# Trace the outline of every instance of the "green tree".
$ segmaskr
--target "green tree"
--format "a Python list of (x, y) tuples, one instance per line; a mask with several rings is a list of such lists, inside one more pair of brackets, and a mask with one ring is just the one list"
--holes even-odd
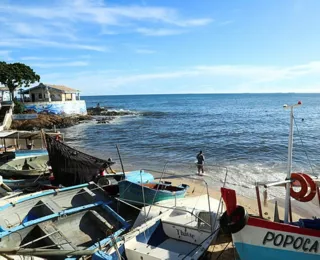
[(8, 87), (11, 94), (12, 100), (14, 100), (14, 92), (17, 88), (26, 87), (30, 86), (30, 84), (41, 81), (40, 80), (40, 76), (35, 73), (30, 67), (22, 63), (11, 63), (11, 64), (4, 62), (0, 62), (0, 83), (5, 86)]

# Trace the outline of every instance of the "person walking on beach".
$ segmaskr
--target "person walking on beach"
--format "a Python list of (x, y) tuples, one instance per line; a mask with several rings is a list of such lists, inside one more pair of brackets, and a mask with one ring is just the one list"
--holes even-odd
[[(205, 174), (204, 173), (204, 169), (203, 167), (205, 158), (203, 152), (201, 151), (197, 154), (196, 159), (197, 157), (197, 162), (198, 174), (201, 175)], [(200, 170), (203, 173), (201, 174), (200, 174)]]

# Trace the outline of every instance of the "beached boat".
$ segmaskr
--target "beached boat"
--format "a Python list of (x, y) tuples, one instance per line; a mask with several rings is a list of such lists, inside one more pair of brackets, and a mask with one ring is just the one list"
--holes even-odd
[[(1, 131), (0, 138), (0, 154), (0, 165), (5, 163), (14, 159), (19, 159), (24, 158), (44, 155), (48, 155), (48, 151), (44, 148), (43, 139), (40, 131), (25, 131), (10, 130), (6, 131)], [(39, 144), (38, 148), (34, 149), (35, 148), (33, 144), (36, 139), (38, 144)], [(55, 136), (57, 135), (57, 133), (47, 133), (48, 135)]]
[(21, 193), (17, 193), (13, 192), (13, 190), (8, 186), (4, 183), (2, 176), (0, 176), (0, 199), (6, 199), (10, 197), (13, 197), (20, 194)]
[(32, 157), (17, 159), (15, 159), (4, 164), (0, 166), (0, 175), (6, 178), (14, 177), (23, 178), (33, 177), (46, 174), (49, 173), (48, 162), (49, 158), (46, 154), (41, 156)]
[[(320, 220), (317, 218), (309, 219), (301, 219), (297, 222), (292, 222), (291, 205), (290, 196), (301, 202), (307, 202), (312, 200), (318, 194), (320, 204), (319, 187), (315, 178), (303, 173), (291, 173), (293, 137), (293, 108), (301, 103), (300, 101), (297, 105), (285, 106), (291, 109), (289, 145), (288, 152), (288, 167), (287, 180), (278, 182), (258, 183), (256, 185), (258, 206), (259, 206), (259, 216), (249, 216), (243, 207), (237, 206), (236, 199), (236, 194), (234, 190), (226, 189), (221, 190), (223, 198), (225, 202), (227, 210), (220, 219), (220, 225), (226, 231), (232, 233), (233, 241), (241, 259), (251, 260), (258, 259), (263, 260), (272, 259), (277, 260), (288, 259), (295, 260), (302, 259), (307, 260), (320, 259)], [(273, 186), (286, 186), (285, 213), (283, 221), (277, 217), (273, 222), (263, 218), (259, 192), (259, 185), (263, 185), (267, 189)], [(301, 187), (300, 191), (296, 191), (292, 185), (298, 181)], [(278, 215), (276, 207), (275, 216)], [(318, 217), (320, 216), (320, 211), (319, 209)]]
[(160, 201), (172, 199), (180, 198), (184, 197), (189, 186), (185, 184), (180, 184), (182, 185), (176, 186), (172, 185), (171, 182), (160, 182), (138, 183), (126, 180), (118, 182), (119, 188), (119, 197), (124, 200), (128, 201), (135, 204), (152, 204)]
[(31, 187), (31, 188), (42, 184), (46, 185), (45, 184), (49, 185), (50, 183), (49, 177), (47, 176), (40, 176), (40, 177), (24, 179), (3, 179), (3, 183), (5, 184), (13, 190), (20, 189), (22, 190), (23, 189)]
[(19, 159), (31, 157), (46, 155), (48, 156), (48, 153), (46, 149), (33, 149), (29, 150), (16, 150), (15, 153), (15, 159)]
[(8, 162), (13, 160), (26, 158), (33, 157), (37, 156), (48, 155), (48, 153), (46, 149), (36, 149), (32, 150), (20, 150), (8, 151), (0, 153), (0, 165), (2, 165)]
[(83, 255), (90, 255), (109, 244), (129, 227), (129, 224), (110, 207), (110, 202), (97, 201), (96, 202), (55, 212), (48, 207), (38, 207), (35, 205), (33, 213), (38, 212), (39, 214), (35, 219), (33, 214), (29, 213), (21, 224), (9, 230), (0, 230), (0, 252), (8, 254), (30, 255), (41, 256), (52, 259), (56, 259), (75, 257), (79, 257)]
[(32, 219), (40, 218), (52, 213), (56, 213), (68, 208), (78, 207), (98, 201), (110, 201), (110, 197), (106, 196), (105, 192), (94, 183), (88, 183), (75, 186), (58, 189), (53, 189), (35, 193), (26, 196), (18, 197), (14, 200), (0, 204), (0, 228), (4, 230), (10, 229), (28, 220), (32, 215)]
[(183, 198), (175, 200), (164, 201), (151, 205), (142, 208), (138, 217), (131, 231), (123, 236), (114, 246), (107, 251), (100, 251), (95, 253), (92, 258), (95, 259), (120, 259), (121, 257), (132, 260), (151, 259), (200, 259), (205, 253), (211, 243), (217, 236), (219, 228), (219, 220), (218, 222), (220, 204), (219, 200), (212, 199), (207, 195), (190, 198)]

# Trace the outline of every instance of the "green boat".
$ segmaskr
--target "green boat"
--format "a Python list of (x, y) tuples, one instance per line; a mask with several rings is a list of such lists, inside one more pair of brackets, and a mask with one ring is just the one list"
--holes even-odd
[(119, 195), (120, 199), (122, 199), (134, 204), (152, 204), (161, 201), (171, 199), (182, 198), (184, 197), (189, 186), (185, 184), (180, 184), (182, 185), (176, 186), (172, 185), (171, 182), (160, 182), (142, 183), (144, 184), (139, 183), (135, 183), (127, 180), (123, 180), (118, 183), (119, 187)]
[(39, 156), (31, 157), (27, 158), (15, 159), (4, 164), (0, 166), (0, 175), (6, 178), (24, 178), (33, 177), (41, 175), (48, 174), (49, 172), (48, 164), (49, 159), (48, 155), (43, 155)]

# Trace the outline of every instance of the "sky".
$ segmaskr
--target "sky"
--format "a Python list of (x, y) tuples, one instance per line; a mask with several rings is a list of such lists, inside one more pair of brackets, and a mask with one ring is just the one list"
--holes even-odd
[(320, 92), (320, 0), (314, 0), (149, 0), (125, 1), (83, 0), (0, 0), (0, 61), (25, 63), (41, 76), (41, 83), (59, 84), (80, 90), (83, 95), (161, 94), (186, 93), (249, 93), (284, 92)]

